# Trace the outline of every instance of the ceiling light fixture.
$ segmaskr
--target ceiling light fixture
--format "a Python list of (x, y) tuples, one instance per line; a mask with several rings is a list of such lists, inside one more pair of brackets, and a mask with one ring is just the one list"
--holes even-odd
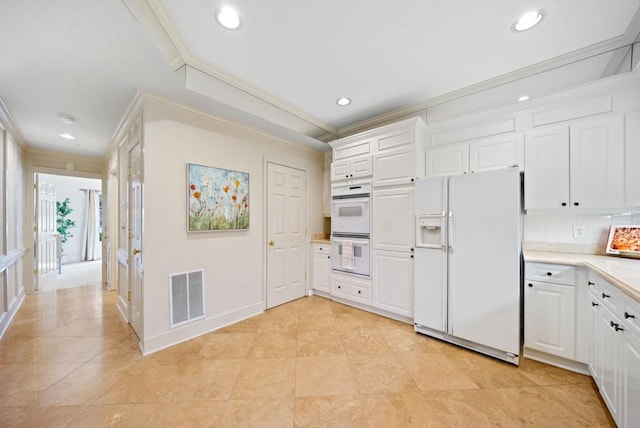
[(512, 30), (516, 32), (521, 32), (530, 29), (539, 23), (542, 19), (544, 15), (542, 10), (537, 10), (533, 11), (530, 11), (522, 15), (512, 26)]
[(352, 100), (350, 98), (346, 97), (341, 97), (337, 99), (336, 103), (341, 106), (346, 106), (350, 104), (351, 104)]
[(74, 140), (76, 137), (68, 133), (62, 133), (64, 134), (60, 134), (60, 137), (71, 140)]
[(530, 99), (530, 96), (528, 95), (523, 95), (518, 98), (519, 103), (520, 102), (525, 101)]
[(225, 6), (216, 10), (215, 15), (217, 20), (224, 28), (232, 30), (238, 29), (241, 25), (241, 21), (239, 16), (236, 10), (229, 6)]
[(66, 114), (58, 114), (59, 118), (60, 122), (61, 122), (68, 125), (73, 125), (75, 122), (75, 120), (73, 116)]

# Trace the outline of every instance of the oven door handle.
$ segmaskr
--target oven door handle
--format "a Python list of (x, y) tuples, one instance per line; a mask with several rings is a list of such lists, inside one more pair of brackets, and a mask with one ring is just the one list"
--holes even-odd
[(351, 203), (355, 202), (357, 203), (362, 202), (369, 203), (370, 201), (370, 197), (368, 196), (346, 197), (335, 197), (335, 195), (332, 199), (333, 203), (340, 203), (342, 204), (347, 203)]
[(342, 238), (338, 239), (334, 237), (332, 240), (337, 244), (341, 244), (343, 241), (350, 240), (354, 245), (359, 244), (368, 246), (370, 244), (369, 240), (364, 239), (350, 238)]

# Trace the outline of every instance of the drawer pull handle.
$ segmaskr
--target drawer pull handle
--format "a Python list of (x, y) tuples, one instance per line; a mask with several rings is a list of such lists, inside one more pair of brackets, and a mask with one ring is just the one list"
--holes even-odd
[(610, 324), (612, 328), (614, 328), (615, 331), (624, 331), (624, 329), (620, 327), (618, 323), (613, 323), (615, 322), (611, 321)]
[(548, 276), (552, 276), (552, 272), (547, 272), (546, 275)]
[(592, 307), (597, 307), (600, 305), (598, 303), (592, 302), (591, 305), (592, 303)]
[(602, 294), (602, 298), (610, 298), (611, 296), (607, 294), (603, 293)]
[(636, 318), (635, 315), (630, 314), (626, 312), (624, 314), (624, 318), (627, 319), (632, 318)]
[(595, 282), (589, 281), (588, 280), (588, 285), (591, 286), (595, 285)]

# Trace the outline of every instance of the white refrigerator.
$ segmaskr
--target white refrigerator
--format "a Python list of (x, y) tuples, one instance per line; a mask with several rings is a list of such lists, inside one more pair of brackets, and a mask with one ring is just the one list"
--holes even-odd
[(521, 178), (517, 167), (500, 170), (447, 177), (437, 177), (417, 180), (415, 187), (416, 230), (414, 323), (417, 331), (518, 365), (521, 346), (522, 306), (522, 260), (521, 253), (522, 215)]

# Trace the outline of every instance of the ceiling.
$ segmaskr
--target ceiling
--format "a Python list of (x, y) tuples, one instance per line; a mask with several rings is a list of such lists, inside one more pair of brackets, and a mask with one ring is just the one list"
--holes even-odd
[[(503, 102), (513, 102), (524, 88), (512, 82), (526, 82), (538, 73), (631, 43), (640, 31), (640, 0), (491, 0), (479, 1), (405, 0), (393, 3), (373, 0), (271, 1), (243, 0), (60, 0), (52, 3), (34, 0), (3, 0), (0, 22), (0, 95), (29, 146), (57, 151), (97, 156), (103, 155), (124, 111), (140, 89), (290, 140), (321, 149), (327, 147), (317, 139), (329, 139), (359, 127), (365, 120), (409, 113), (500, 85), (509, 90)], [(231, 4), (240, 12), (243, 27), (234, 31), (225, 30), (213, 20), (214, 10), (222, 4)], [(518, 34), (510, 29), (517, 17), (531, 9), (544, 9), (545, 17), (539, 26)], [(71, 114), (77, 121), (72, 126), (60, 122), (58, 114)], [(342, 108), (335, 103), (340, 96), (352, 97), (353, 104)], [(543, 79), (553, 91), (561, 86), (551, 75)], [(605, 61), (589, 61), (596, 67), (612, 67)], [(67, 132), (77, 137), (67, 141), (58, 135)]]

